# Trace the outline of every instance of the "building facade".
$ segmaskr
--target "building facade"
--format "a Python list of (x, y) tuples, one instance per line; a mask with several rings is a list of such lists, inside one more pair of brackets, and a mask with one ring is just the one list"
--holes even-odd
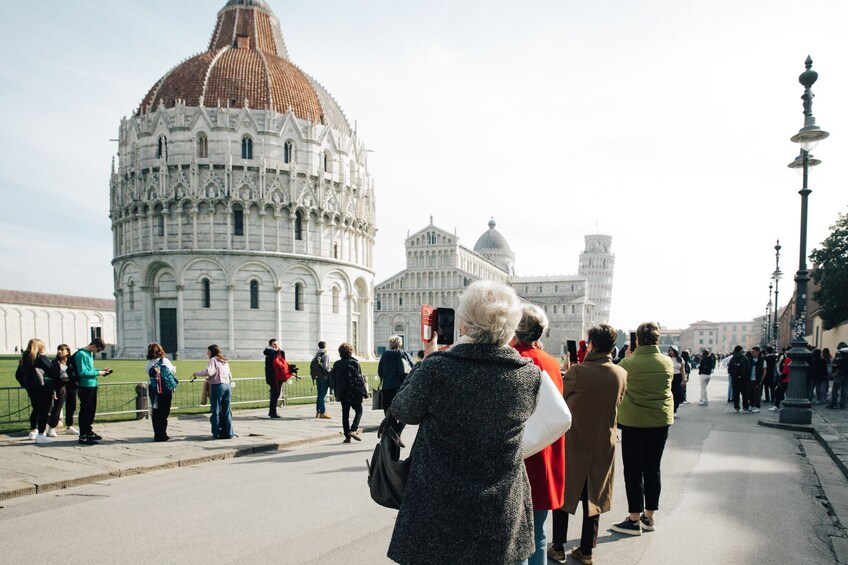
[(107, 353), (115, 355), (111, 347), (115, 342), (116, 331), (115, 304), (113, 300), (8, 290), (0, 290), (0, 353), (13, 354), (22, 350), (31, 338), (38, 338), (46, 344), (48, 356), (53, 357), (58, 345), (65, 344), (73, 351), (86, 345), (94, 338), (101, 338), (107, 345)]
[[(476, 280), (484, 279), (511, 285), (522, 299), (540, 306), (546, 311), (550, 324), (547, 334), (541, 340), (550, 354), (561, 355), (565, 353), (566, 341), (583, 339), (591, 326), (608, 319), (611, 300), (614, 257), (611, 251), (611, 236), (602, 235), (586, 236), (586, 249), (581, 256), (581, 266), (587, 274), (555, 276), (518, 276), (514, 275), (515, 255), (492, 219), (472, 250), (461, 245), (458, 236), (434, 225), (431, 218), (430, 225), (405, 238), (406, 268), (375, 286), (374, 334), (377, 354), (387, 349), (387, 340), (392, 334), (404, 337), (405, 348), (415, 350), (423, 347), (420, 335), (420, 311), (422, 304), (456, 308), (463, 289)], [(592, 289), (600, 293), (598, 297), (606, 306), (605, 319), (598, 319)], [(589, 275), (597, 284), (590, 284)]]
[(328, 91), (290, 61), (276, 15), (264, 0), (229, 0), (219, 12), (208, 49), (170, 69), (149, 91), (135, 114), (120, 121), (118, 165), (112, 165), (110, 210), (113, 234), (118, 354), (130, 356), (151, 341), (159, 341), (167, 352), (201, 359), (212, 342), (234, 358), (258, 358), (270, 338), (277, 338), (293, 358), (311, 356), (318, 340), (352, 343), (359, 356), (368, 358), (373, 350), (373, 248), (376, 231), (374, 188), (368, 169), (365, 147)]

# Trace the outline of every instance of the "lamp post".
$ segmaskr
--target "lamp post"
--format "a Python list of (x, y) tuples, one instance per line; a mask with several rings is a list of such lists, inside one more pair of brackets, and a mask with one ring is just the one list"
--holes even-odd
[(773, 338), (775, 351), (777, 352), (779, 345), (779, 308), (778, 295), (779, 281), (783, 274), (780, 270), (779, 265), (781, 247), (778, 239), (775, 246), (776, 254), (776, 268), (772, 275), (772, 279), (774, 280), (774, 312), (775, 312), (773, 324)]
[(822, 140), (828, 137), (829, 133), (819, 128), (812, 113), (812, 102), (814, 95), (810, 89), (818, 77), (816, 72), (811, 69), (813, 61), (809, 55), (805, 62), (806, 70), (799, 77), (799, 81), (805, 88), (802, 96), (805, 120), (804, 125), (796, 135), (792, 136), (791, 141), (802, 145), (799, 157), (789, 164), (789, 168), (801, 168), (803, 177), (802, 188), (799, 192), (801, 196), (801, 221), (799, 259), (799, 267), (795, 277), (796, 287), (796, 298), (793, 336), (791, 343), (792, 347), (788, 354), (791, 359), (789, 385), (784, 406), (780, 413), (780, 422), (790, 424), (811, 424), (811, 408), (806, 393), (808, 360), (810, 356), (806, 341), (807, 301), (807, 284), (810, 278), (806, 262), (808, 198), (811, 191), (808, 187), (808, 173), (810, 167), (820, 164), (819, 160), (811, 158), (810, 151)]
[(769, 288), (769, 300), (767, 304), (767, 312), (766, 335), (766, 340), (765, 344), (766, 346), (770, 345), (771, 341), (771, 325), (772, 303), (772, 295), (773, 285), (770, 281)]

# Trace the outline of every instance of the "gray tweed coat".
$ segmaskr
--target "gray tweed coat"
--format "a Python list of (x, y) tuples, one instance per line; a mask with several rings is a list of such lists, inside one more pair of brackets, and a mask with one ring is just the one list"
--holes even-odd
[(406, 491), (397, 518), (387, 556), (400, 564), (466, 564), (477, 563), (517, 565), (534, 551), (532, 503), (529, 484), (522, 458), (521, 443), (525, 423), (535, 408), (541, 373), (529, 358), (522, 357), (512, 348), (486, 344), (458, 344), (448, 351), (431, 355), (405, 380), (389, 410), (401, 422), (420, 425), (410, 456), (412, 461)]

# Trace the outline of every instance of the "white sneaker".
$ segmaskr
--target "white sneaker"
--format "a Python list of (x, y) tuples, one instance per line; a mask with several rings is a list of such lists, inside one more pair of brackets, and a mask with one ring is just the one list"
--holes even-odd
[(776, 406), (773, 406), (768, 409), (768, 410), (774, 412), (774, 411), (778, 411), (780, 409)]
[(55, 427), (53, 428), (49, 428), (48, 433), (47, 431), (47, 436), (51, 438), (56, 438), (58, 435)]
[(708, 406), (708, 402), (699, 402), (698, 405), (701, 406)]
[(35, 439), (35, 443), (38, 444), (46, 444), (53, 443), (54, 440), (50, 437), (49, 437), (45, 434), (38, 434)]
[(758, 408), (751, 408), (750, 411), (752, 413), (759, 413), (760, 411), (760, 409)]
[(68, 426), (65, 432), (66, 433), (72, 435), (79, 435), (79, 431), (74, 427), (72, 426)]
[(30, 431), (28, 435), (28, 439), (32, 440), (36, 439), (36, 438), (38, 434), (37, 430), (34, 429)]

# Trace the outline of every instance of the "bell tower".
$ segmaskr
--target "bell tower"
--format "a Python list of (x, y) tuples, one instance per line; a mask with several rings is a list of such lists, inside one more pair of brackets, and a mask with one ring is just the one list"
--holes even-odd
[(595, 322), (600, 323), (609, 323), (609, 318), (612, 294), (615, 257), (611, 250), (612, 236), (600, 234), (585, 235), (585, 248), (580, 257), (578, 275), (585, 277), (587, 281), (588, 291), (588, 299), (596, 305), (595, 314)]

